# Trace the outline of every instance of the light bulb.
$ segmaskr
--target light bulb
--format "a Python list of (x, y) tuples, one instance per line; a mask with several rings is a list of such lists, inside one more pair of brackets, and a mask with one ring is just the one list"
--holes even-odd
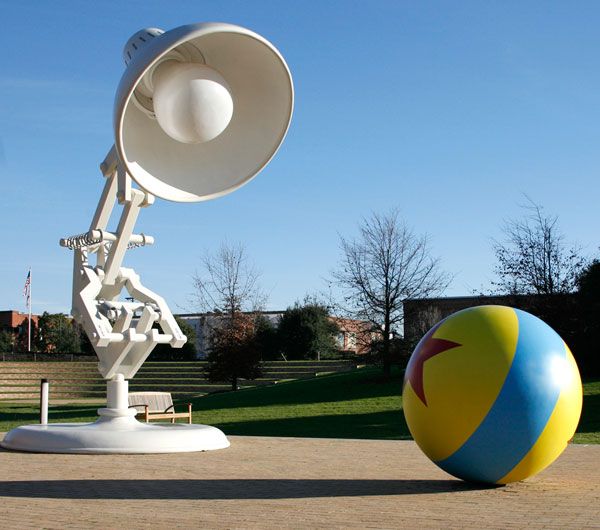
[(159, 65), (154, 72), (152, 79), (154, 87), (153, 97), (155, 117), (164, 132), (177, 141), (190, 144), (207, 142), (219, 136), (227, 127), (231, 120), (233, 112), (233, 102), (228, 85), (219, 72), (205, 65), (196, 63), (186, 63), (170, 60)]

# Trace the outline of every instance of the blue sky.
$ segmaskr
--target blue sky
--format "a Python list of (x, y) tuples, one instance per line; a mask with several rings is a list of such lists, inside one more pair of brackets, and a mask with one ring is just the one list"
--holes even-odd
[(188, 304), (192, 276), (204, 252), (216, 249), (222, 240), (242, 241), (262, 274), (262, 286), (271, 293), (269, 307), (278, 310), (324, 287), (324, 279), (339, 260), (338, 234), (352, 236), (362, 215), (397, 207), (410, 227), (430, 236), (432, 249), (455, 279), (446, 294), (463, 295), (489, 287), (494, 261), (490, 238), (500, 237), (501, 220), (518, 216), (524, 193), (560, 217), (560, 225), (569, 239), (579, 242), (589, 255), (598, 255), (600, 138), (600, 2), (559, 2), (245, 1), (187, 1), (71, 2), (60, 1), (0, 2), (2, 56), (0, 61), (0, 309), (25, 309), (22, 288), (29, 265), (33, 266), (33, 311), (70, 311), (72, 263), (70, 252), (58, 246), (59, 238), (87, 230), (103, 185), (98, 166), (113, 142), (111, 128), (113, 95), (124, 68), (120, 52), (129, 35), (148, 25), (168, 29), (191, 22), (222, 21), (243, 25), (265, 36), (279, 48), (290, 66), (296, 89), (295, 115), (287, 138), (275, 159), (257, 178), (233, 194), (210, 202), (185, 204), (159, 200), (141, 214), (136, 230), (155, 236), (156, 245), (127, 253), (126, 264), (135, 268), (145, 284), (165, 297), (175, 312), (195, 309)]

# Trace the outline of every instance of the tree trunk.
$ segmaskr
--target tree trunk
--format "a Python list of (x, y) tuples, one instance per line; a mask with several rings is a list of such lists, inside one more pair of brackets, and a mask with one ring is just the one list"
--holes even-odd
[(232, 391), (236, 391), (239, 390), (238, 381), (238, 380), (237, 376), (234, 376), (231, 381), (232, 387)]
[(382, 354), (383, 362), (383, 373), (386, 378), (391, 378), (391, 367), (390, 342), (390, 329), (389, 318), (386, 314), (384, 325), (383, 335), (383, 350)]
[(383, 373), (386, 378), (391, 378), (391, 364), (392, 366), (389, 350), (389, 340), (387, 341), (384, 340), (383, 351)]

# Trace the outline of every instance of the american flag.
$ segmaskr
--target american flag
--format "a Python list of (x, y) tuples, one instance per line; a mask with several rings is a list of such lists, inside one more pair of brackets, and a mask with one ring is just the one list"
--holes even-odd
[(31, 277), (31, 270), (29, 270), (26, 279), (25, 284), (23, 290), (23, 294), (29, 304), (30, 295)]

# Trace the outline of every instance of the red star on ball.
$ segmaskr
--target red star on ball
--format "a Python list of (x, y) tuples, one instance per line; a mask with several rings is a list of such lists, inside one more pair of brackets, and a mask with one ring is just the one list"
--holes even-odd
[(405, 376), (405, 383), (408, 381), (416, 394), (427, 407), (427, 402), (424, 389), (423, 375), (424, 363), (431, 358), (450, 349), (461, 346), (461, 344), (444, 339), (434, 338), (433, 335), (440, 325), (441, 321), (429, 331), (420, 341), (411, 357), (406, 369)]

